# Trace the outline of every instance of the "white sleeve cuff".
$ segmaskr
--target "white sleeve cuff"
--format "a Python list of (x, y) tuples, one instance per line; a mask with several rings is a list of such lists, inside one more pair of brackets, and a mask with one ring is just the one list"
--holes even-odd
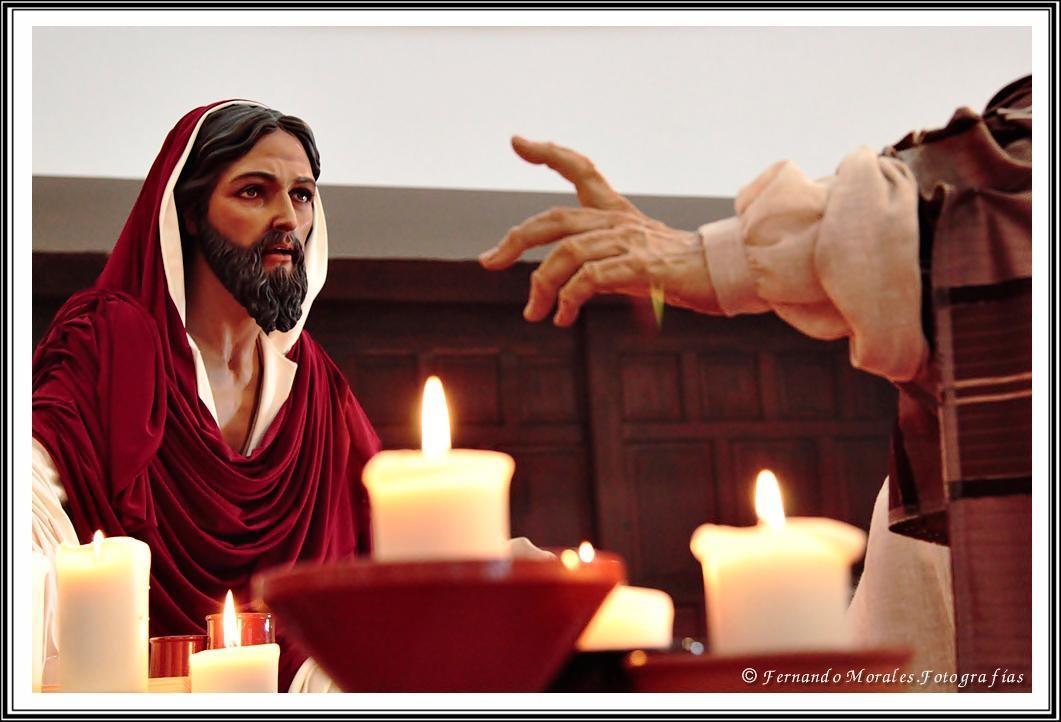
[(758, 313), (770, 311), (769, 305), (759, 297), (754, 277), (745, 252), (740, 218), (735, 216), (703, 225), (699, 229), (709, 273), (720, 308), (728, 317), (743, 313)]
[(337, 693), (342, 691), (319, 666), (313, 658), (307, 658), (296, 672), (288, 691), (290, 693)]

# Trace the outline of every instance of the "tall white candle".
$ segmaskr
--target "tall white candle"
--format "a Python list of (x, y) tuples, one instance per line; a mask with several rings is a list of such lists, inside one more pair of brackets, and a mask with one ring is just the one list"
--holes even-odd
[(79, 546), (63, 545), (58, 548), (56, 558), (58, 609), (59, 684), (61, 691), (146, 691), (148, 676), (148, 601), (151, 557), (149, 545), (130, 537), (103, 538), (98, 531), (92, 543)]
[(442, 559), (483, 559), (504, 557), (509, 555), (509, 485), (515, 462), (510, 456), (493, 450), (451, 450), (448, 412), (441, 383), (437, 377), (431, 377), (425, 386), (422, 408), (422, 450), (382, 451), (366, 464), (363, 477), (370, 499), (372, 513), (373, 557), (379, 561)]
[(222, 620), (225, 647), (197, 652), (189, 656), (189, 672), (191, 693), (222, 692), (278, 692), (278, 665), (280, 650), (278, 645), (274, 643), (241, 646), (232, 592), (228, 591), (224, 605)]
[(773, 474), (764, 470), (757, 481), (756, 506), (761, 524), (750, 528), (704, 524), (695, 531), (691, 541), (692, 552), (702, 562), (711, 649), (716, 655), (850, 647), (853, 639), (845, 615), (850, 596), (850, 566), (864, 551), (866, 536), (861, 529), (827, 518), (785, 518), (777, 481)]

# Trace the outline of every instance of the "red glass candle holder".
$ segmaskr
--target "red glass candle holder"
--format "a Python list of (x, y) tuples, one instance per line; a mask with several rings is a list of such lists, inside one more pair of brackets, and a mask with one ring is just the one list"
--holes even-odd
[[(239, 646), (245, 646), (274, 643), (276, 641), (273, 615), (269, 612), (238, 612), (236, 615), (237, 633), (239, 640)], [(208, 649), (216, 649), (225, 647), (222, 614), (216, 613), (206, 616)]]
[(172, 677), (184, 677), (189, 675), (189, 655), (207, 649), (207, 635), (175, 635), (169, 636), (150, 637), (149, 642), (149, 678)]

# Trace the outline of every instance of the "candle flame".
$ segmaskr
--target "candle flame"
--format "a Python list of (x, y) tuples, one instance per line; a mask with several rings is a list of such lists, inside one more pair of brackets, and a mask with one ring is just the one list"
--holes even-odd
[(92, 543), (95, 559), (97, 562), (100, 560), (102, 547), (102, 543), (104, 536), (101, 530), (97, 530), (93, 536)]
[(576, 569), (581, 563), (577, 552), (572, 549), (564, 549), (561, 554), (560, 559), (563, 564), (567, 569), (572, 570)]
[(426, 381), (422, 398), (421, 417), (422, 451), (426, 457), (436, 459), (444, 455), (451, 447), (450, 419), (445, 394), (440, 379), (436, 376), (431, 376)]
[(759, 472), (756, 482), (755, 503), (756, 512), (761, 523), (773, 528), (783, 527), (785, 523), (785, 515), (782, 497), (777, 478), (770, 470), (765, 469)]
[(584, 563), (589, 563), (593, 561), (595, 557), (595, 550), (592, 544), (588, 541), (584, 541), (579, 545), (578, 552), (578, 558)]
[(241, 641), (239, 636), (233, 595), (231, 590), (228, 590), (225, 600), (222, 617), (222, 626), (224, 645), (227, 648), (241, 646)]

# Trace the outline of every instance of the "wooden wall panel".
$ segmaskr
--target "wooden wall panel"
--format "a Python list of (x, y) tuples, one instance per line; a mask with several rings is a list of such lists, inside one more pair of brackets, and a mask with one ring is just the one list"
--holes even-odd
[(702, 413), (705, 419), (761, 419), (762, 405), (756, 355), (749, 353), (737, 354), (712, 353), (699, 355), (700, 386), (702, 394)]
[[(637, 543), (628, 560), (630, 575), (651, 584), (666, 586), (684, 583), (691, 566), (689, 543), (693, 531), (705, 520), (714, 517), (717, 511), (717, 503), (711, 445), (699, 443), (687, 444), (659, 444), (629, 445), (626, 450), (625, 464), (633, 489), (629, 514), (635, 523)], [(661, 519), (669, 520), (667, 524), (659, 525)]]
[(819, 351), (811, 353), (779, 353), (774, 368), (777, 375), (776, 387), (778, 391), (778, 415), (785, 419), (833, 418), (836, 413), (836, 384), (833, 355)]
[(498, 425), (502, 423), (501, 405), (500, 348), (483, 351), (460, 354), (452, 352), (431, 352), (430, 371), (443, 379), (453, 427), (465, 424)]
[(420, 396), (420, 374), (418, 358), (415, 354), (400, 352), (378, 352), (358, 354), (341, 359), (340, 367), (354, 388), (360, 389), (357, 397), (369, 418), (377, 425), (400, 426), (409, 424), (409, 409), (414, 408)]
[(854, 419), (888, 419), (893, 415), (885, 410), (895, 411), (897, 393), (895, 387), (885, 379), (858, 370), (851, 366), (845, 353), (840, 353), (835, 366), (837, 370), (839, 395), (838, 413), (841, 418)]
[(524, 424), (559, 422), (576, 423), (584, 417), (584, 394), (580, 393), (580, 367), (571, 356), (522, 355), (517, 358), (519, 372), (520, 422)]
[(837, 487), (845, 492), (844, 505), (835, 516), (850, 523), (865, 527), (871, 517), (875, 500), (884, 480), (879, 471), (888, 468), (888, 459), (889, 439), (885, 436), (870, 438), (852, 438), (838, 439), (834, 445), (834, 454), (836, 474), (839, 480)]
[(676, 601), (676, 637), (704, 635), (701, 570), (687, 547), (692, 530), (700, 523), (755, 524), (753, 488), (758, 470), (769, 467), (779, 476), (789, 515), (831, 515), (867, 528), (874, 496), (886, 473), (888, 436), (896, 398), (892, 388), (848, 368), (846, 342), (823, 343), (807, 338), (774, 317), (711, 318), (667, 308), (661, 329), (645, 328), (642, 309), (615, 304), (591, 306), (583, 314), (591, 405), (590, 415), (601, 543), (629, 558), (632, 583), (658, 586), (669, 592)]
[(684, 418), (684, 396), (682, 387), (680, 359), (674, 354), (651, 354), (640, 353), (624, 355), (620, 359), (621, 389), (624, 419), (634, 421), (676, 421)]
[(502, 446), (500, 450), (510, 454), (518, 461), (511, 486), (512, 536), (526, 536), (540, 546), (563, 547), (576, 547), (581, 541), (594, 539), (593, 519), (588, 458), (584, 446)]

